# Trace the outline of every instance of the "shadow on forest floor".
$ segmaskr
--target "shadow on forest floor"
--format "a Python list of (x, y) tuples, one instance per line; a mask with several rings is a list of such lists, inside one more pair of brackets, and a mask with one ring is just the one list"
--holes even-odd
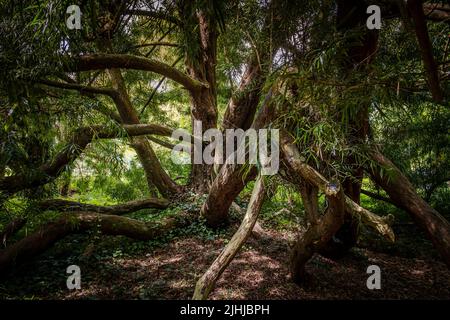
[[(418, 258), (405, 257), (362, 248), (354, 248), (347, 257), (337, 262), (317, 256), (312, 259), (306, 267), (310, 276), (307, 285), (300, 287), (290, 282), (287, 270), (289, 246), (288, 233), (271, 230), (266, 230), (266, 236), (260, 239), (250, 238), (220, 279), (210, 298), (215, 299), (450, 299), (450, 274), (447, 268), (442, 262), (435, 260), (432, 254)], [(196, 279), (203, 273), (225, 245), (226, 241), (224, 236), (208, 241), (195, 237), (180, 238), (139, 254), (125, 255), (119, 251), (107, 252), (100, 246), (86, 245), (87, 236), (72, 236), (60, 243), (47, 253), (9, 274), (0, 284), (0, 298), (53, 299), (189, 299), (192, 295)], [(82, 289), (73, 291), (66, 289), (66, 267), (71, 264), (80, 265), (82, 276)], [(367, 275), (366, 268), (374, 263), (381, 268), (381, 290), (368, 290), (366, 286)], [(104, 237), (101, 241), (122, 241), (129, 241), (120, 237)], [(95, 254), (98, 250), (108, 253), (101, 255)], [(77, 249), (73, 249), (74, 242), (80, 244)]]

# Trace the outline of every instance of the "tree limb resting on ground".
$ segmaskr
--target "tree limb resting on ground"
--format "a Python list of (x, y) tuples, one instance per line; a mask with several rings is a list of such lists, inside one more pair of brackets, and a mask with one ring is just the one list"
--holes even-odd
[(262, 178), (258, 177), (254, 187), (250, 201), (245, 215), (238, 230), (237, 230), (230, 241), (204, 274), (201, 278), (197, 281), (193, 298), (195, 300), (202, 300), (206, 299), (213, 288), (216, 282), (221, 275), (234, 258), (237, 253), (247, 239), (254, 227), (264, 201), (265, 193), (264, 183)]
[(30, 235), (1, 251), (0, 252), (0, 274), (4, 273), (14, 265), (19, 264), (31, 259), (46, 250), (58, 241), (71, 234), (76, 233), (81, 233), (92, 229), (97, 230), (106, 235), (122, 235), (133, 239), (142, 240), (151, 240), (163, 236), (173, 229), (189, 225), (193, 221), (194, 217), (185, 213), (175, 217), (166, 217), (160, 222), (145, 222), (120, 216), (101, 214), (93, 212), (74, 212), (72, 213), (63, 215), (60, 219), (49, 223)]
[(50, 210), (67, 212), (74, 211), (85, 211), (117, 215), (121, 215), (148, 208), (165, 209), (169, 205), (169, 201), (165, 199), (151, 198), (150, 199), (136, 200), (120, 204), (108, 206), (103, 206), (81, 203), (79, 202), (61, 199), (50, 199), (42, 201), (38, 204), (38, 208), (42, 210)]

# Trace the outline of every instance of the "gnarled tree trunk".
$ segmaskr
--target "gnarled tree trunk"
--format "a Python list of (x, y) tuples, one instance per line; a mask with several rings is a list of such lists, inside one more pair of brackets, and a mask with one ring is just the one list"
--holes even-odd
[(294, 281), (298, 283), (304, 281), (305, 271), (305, 265), (315, 252), (322, 253), (328, 247), (328, 243), (333, 236), (342, 225), (346, 214), (359, 219), (364, 223), (373, 228), (391, 241), (394, 241), (394, 235), (388, 220), (377, 216), (365, 209), (361, 207), (350, 198), (344, 194), (341, 186), (337, 183), (331, 183), (324, 178), (319, 172), (302, 161), (298, 150), (289, 134), (283, 130), (281, 133), (281, 146), (283, 162), (287, 170), (287, 174), (293, 177), (293, 181), (297, 182), (303, 179), (303, 183), (308, 183), (316, 187), (325, 194), (329, 203), (328, 209), (322, 218), (320, 218), (316, 224), (311, 224), (305, 234), (301, 236), (294, 247), (291, 258), (291, 274)]
[(393, 163), (377, 150), (372, 152), (372, 158), (379, 166), (368, 166), (367, 170), (375, 182), (385, 190), (389, 197), (395, 205), (403, 209), (409, 213), (413, 219), (426, 233), (443, 259), (446, 264), (450, 267), (450, 223), (442, 216), (422, 199), (416, 192), (414, 187), (408, 179)]
[[(345, 77), (349, 77), (352, 73), (368, 71), (371, 62), (374, 58), (378, 42), (378, 30), (368, 30), (365, 28), (366, 18), (366, 10), (367, 6), (363, 1), (355, 0), (338, 0), (337, 23), (337, 28), (343, 32), (353, 32), (348, 41), (348, 54), (341, 63), (342, 71)], [(357, 221), (350, 215), (346, 215), (342, 226), (321, 253), (331, 258), (340, 258), (357, 243), (359, 230)], [(351, 110), (348, 125), (348, 144), (353, 145), (364, 144), (368, 136), (369, 130), (369, 120), (368, 103), (363, 102), (362, 105), (355, 106), (356, 110)], [(353, 168), (352, 176), (342, 181), (342, 186), (346, 195), (359, 204), (361, 187), (364, 171), (353, 156), (349, 156), (346, 160), (347, 165)], [(363, 34), (357, 32), (358, 28), (363, 28)], [(340, 118), (343, 112), (349, 112), (343, 109), (339, 114)]]
[[(205, 218), (208, 225), (212, 227), (216, 227), (227, 222), (228, 212), (231, 205), (234, 200), (244, 188), (247, 183), (255, 178), (257, 171), (255, 166), (251, 166), (244, 176), (243, 165), (232, 164), (224, 164), (215, 178), (211, 187), (205, 202), (201, 209), (201, 215)], [(269, 91), (263, 104), (252, 124), (251, 128), (256, 129), (264, 128), (273, 118), (275, 114), (274, 106), (271, 103), (272, 91)]]

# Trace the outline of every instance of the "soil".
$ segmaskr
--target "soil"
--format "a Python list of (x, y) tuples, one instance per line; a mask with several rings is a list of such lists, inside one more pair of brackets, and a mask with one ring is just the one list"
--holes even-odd
[[(251, 237), (221, 277), (209, 298), (214, 299), (450, 299), (450, 273), (446, 266), (432, 254), (422, 253), (419, 258), (371, 250), (363, 247), (355, 248), (344, 258), (338, 261), (333, 261), (316, 255), (307, 265), (308, 279), (302, 287), (292, 283), (288, 274), (289, 244), (292, 234), (273, 230), (266, 230), (262, 238)], [(226, 244), (229, 235), (223, 235), (213, 240), (208, 240), (194, 236), (177, 238), (168, 243), (164, 243), (146, 253), (96, 255), (103, 249), (101, 245), (85, 245), (87, 236), (74, 236), (63, 241), (48, 253), (15, 270), (0, 282), (0, 298), (53, 299), (191, 299), (196, 279), (204, 272)], [(66, 285), (66, 269), (69, 264), (78, 264), (81, 269), (82, 282), (80, 290), (67, 290)], [(369, 265), (378, 265), (381, 270), (381, 290), (369, 290), (365, 284), (369, 276), (366, 272)], [(64, 243), (68, 244), (79, 243), (81, 251), (72, 253)], [(129, 241), (124, 238), (116, 237), (112, 241)]]

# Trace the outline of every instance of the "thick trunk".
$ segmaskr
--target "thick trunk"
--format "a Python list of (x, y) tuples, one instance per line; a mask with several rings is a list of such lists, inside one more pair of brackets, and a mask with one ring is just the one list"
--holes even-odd
[[(368, 69), (376, 51), (378, 40), (378, 32), (375, 30), (366, 30), (361, 37), (360, 32), (355, 35), (350, 34), (350, 39), (348, 39), (348, 55), (341, 63), (342, 69), (345, 77), (349, 77), (354, 72), (363, 72)], [(357, 244), (359, 231), (358, 222), (350, 215), (346, 215), (342, 226), (321, 253), (331, 258), (339, 258), (345, 255), (347, 251)], [(357, 0), (343, 1), (338, 1), (337, 22), (338, 30), (345, 32), (353, 32), (365, 24), (366, 15), (365, 13), (367, 5), (362, 2)], [(369, 120), (368, 103), (362, 101), (362, 105), (355, 106), (356, 112), (350, 114), (348, 126), (348, 143), (352, 145), (363, 144), (367, 138), (369, 130)], [(342, 183), (344, 193), (354, 201), (359, 204), (361, 187), (363, 176), (363, 170), (358, 164), (357, 159), (350, 155), (346, 160), (347, 165), (353, 168), (351, 177), (346, 179)]]
[(202, 300), (206, 299), (220, 276), (231, 262), (239, 250), (245, 242), (251, 233), (259, 215), (264, 200), (265, 192), (263, 179), (260, 176), (256, 181), (248, 207), (240, 226), (228, 244), (203, 275), (196, 284), (195, 291), (193, 297), (194, 300)]
[[(213, 17), (211, 17), (203, 10), (198, 10), (195, 18), (195, 22), (198, 26), (198, 34), (197, 34), (199, 46), (198, 51), (195, 56), (190, 56), (186, 61), (187, 70), (190, 76), (200, 82), (208, 84), (208, 87), (195, 92), (191, 91), (191, 106), (192, 128), (194, 128), (194, 121), (200, 121), (202, 129), (201, 134), (203, 134), (206, 130), (217, 127), (217, 120), (218, 116), (217, 103), (216, 67), (217, 61), (216, 53), (217, 47), (217, 36), (216, 23)], [(205, 193), (208, 191), (211, 181), (212, 166), (204, 163), (194, 163), (194, 158), (192, 153), (192, 163), (190, 179), (190, 185), (197, 193)]]
[(366, 168), (373, 180), (381, 187), (385, 190), (389, 197), (396, 205), (409, 213), (414, 220), (426, 233), (429, 238), (432, 242), (446, 264), (450, 267), (450, 223), (435, 210), (428, 205), (416, 192), (414, 187), (404, 174), (388, 159), (378, 151), (373, 151), (372, 156), (373, 160), (379, 165)]
[(112, 215), (107, 215), (90, 212), (76, 212), (65, 215), (59, 219), (46, 225), (36, 232), (30, 235), (1, 251), (0, 252), (0, 275), (12, 267), (27, 261), (48, 249), (55, 243), (70, 234), (84, 232), (91, 229), (98, 230), (107, 235), (121, 235), (140, 240), (150, 240), (164, 235), (176, 228), (185, 226), (190, 224), (192, 217), (186, 215), (182, 215), (175, 217), (165, 218), (161, 223), (156, 223), (144, 222), (124, 217)]
[[(215, 178), (209, 192), (205, 202), (201, 209), (201, 215), (205, 218), (208, 225), (212, 227), (216, 227), (227, 222), (228, 213), (231, 205), (234, 200), (244, 188), (247, 183), (255, 178), (257, 171), (255, 166), (251, 166), (244, 177), (243, 166), (234, 164), (224, 164)], [(263, 128), (273, 119), (275, 112), (273, 105), (270, 102), (272, 95), (272, 90), (267, 95), (265, 100), (251, 127), (257, 130)]]
[(237, 165), (224, 165), (214, 180), (206, 200), (201, 209), (201, 213), (210, 227), (218, 227), (228, 222), (228, 214), (230, 206), (234, 200), (245, 187), (246, 183), (254, 179), (256, 175), (256, 168), (251, 168), (250, 171), (244, 179), (242, 172)]

